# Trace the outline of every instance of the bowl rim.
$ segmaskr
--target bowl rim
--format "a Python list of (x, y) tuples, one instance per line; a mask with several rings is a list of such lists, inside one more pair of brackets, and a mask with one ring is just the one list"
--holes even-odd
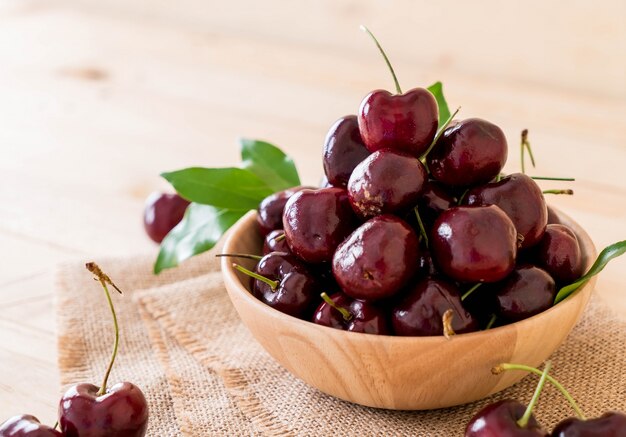
[[(411, 336), (379, 335), (341, 330), (317, 324), (311, 321), (300, 319), (281, 312), (255, 298), (239, 278), (229, 258), (223, 257), (221, 261), (221, 269), (224, 280), (236, 285), (235, 287), (227, 287), (229, 294), (235, 293), (247, 303), (273, 319), (278, 319), (282, 323), (288, 322), (308, 328), (321, 330), (329, 335), (343, 336), (347, 335), (352, 342), (359, 339), (369, 341), (384, 341), (391, 345), (396, 344), (404, 344), (416, 341), (427, 342), (435, 344), (451, 341), (443, 335), (435, 336)], [(539, 318), (545, 317), (584, 298), (584, 290), (594, 286), (595, 280), (593, 277), (564, 300), (542, 312), (520, 321), (486, 330), (454, 334), (453, 339), (457, 341), (466, 340), (470, 341), (482, 337), (500, 333), (532, 324)], [(255, 226), (257, 211), (253, 209), (247, 213), (233, 225), (225, 239), (223, 249), (224, 253), (232, 253), (233, 242), (237, 237), (238, 233)], [(550, 205), (560, 220), (566, 220), (563, 224), (573, 229), (578, 239), (582, 237), (590, 243), (591, 253), (585, 254), (586, 271), (597, 256), (597, 250), (590, 237), (585, 230), (566, 214)]]

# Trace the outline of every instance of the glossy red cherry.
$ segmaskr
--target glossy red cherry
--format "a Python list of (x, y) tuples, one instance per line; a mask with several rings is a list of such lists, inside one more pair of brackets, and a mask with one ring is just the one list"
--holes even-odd
[(431, 252), (439, 269), (453, 279), (463, 282), (496, 282), (505, 278), (514, 268), (516, 259), (518, 239), (515, 227), (507, 215), (499, 208), (494, 205), (484, 207), (455, 207), (443, 212), (436, 221), (431, 232), (430, 245)]
[(37, 418), (31, 415), (19, 415), (11, 418), (4, 422), (0, 427), (0, 437), (62, 437), (61, 433), (51, 427), (41, 424)]
[(547, 437), (548, 433), (544, 431), (533, 415), (531, 417), (526, 427), (522, 428), (516, 423), (524, 414), (527, 407), (515, 400), (506, 399), (488, 405), (476, 414), (467, 425), (464, 437)]
[(379, 300), (394, 295), (405, 285), (415, 272), (415, 267), (419, 253), (419, 242), (415, 233), (406, 222), (392, 215), (382, 215), (369, 220), (354, 231), (337, 249), (334, 255), (332, 267), (335, 278), (344, 292), (353, 298), (367, 300)]
[(150, 195), (146, 201), (143, 218), (145, 231), (151, 239), (159, 244), (171, 230), (181, 221), (190, 202), (184, 199), (177, 194), (160, 193), (156, 192)]
[(530, 265), (525, 265), (517, 267), (502, 283), (493, 286), (497, 289), (496, 296), (496, 310), (499, 316), (511, 322), (519, 321), (540, 313), (544, 311), (552, 306), (556, 295), (556, 288), (554, 280), (547, 272), (537, 267)]
[(311, 190), (307, 189), (300, 191), (290, 198), (285, 206), (283, 218), (286, 239), (292, 253), (308, 263), (319, 263), (331, 261), (336, 248), (358, 225), (357, 219), (352, 210), (346, 190), (338, 188), (322, 188), (324, 189)]
[(427, 157), (428, 168), (435, 179), (449, 186), (473, 186), (489, 182), (499, 174), (507, 159), (508, 151), (506, 139), (501, 129), (497, 126), (485, 120), (474, 118), (464, 120), (451, 127), (447, 128)]
[(523, 237), (521, 244), (522, 249), (536, 245), (544, 235), (548, 218), (548, 211), (542, 191), (533, 179), (523, 173), (516, 173), (504, 177), (500, 181), (487, 184), (470, 190), (465, 197), (464, 203), (468, 205), (480, 206), (495, 205), (502, 209), (507, 214), (514, 224), (519, 235)]
[(59, 423), (65, 437), (93, 437), (110, 436), (141, 437), (146, 434), (148, 422), (148, 408), (146, 400), (141, 390), (130, 382), (123, 382), (110, 387), (103, 396), (98, 394), (99, 388), (91, 384), (78, 384), (71, 387), (65, 392), (59, 404)]
[(479, 328), (477, 322), (473, 317), (461, 304), (461, 294), (456, 286), (442, 279), (434, 278), (426, 278), (412, 285), (403, 295), (402, 300), (392, 308), (392, 325), (396, 335), (405, 336), (433, 336), (444, 335), (443, 319), (444, 314), (448, 309), (453, 311), (451, 327), (455, 333), (473, 332)]
[(284, 234), (284, 230), (278, 229), (279, 230), (274, 230), (267, 234), (264, 239), (263, 250), (263, 255), (266, 255), (272, 252), (291, 252), (285, 238)]
[(397, 151), (402, 151), (417, 158), (424, 153), (434, 138), (438, 125), (438, 108), (435, 98), (428, 90), (421, 88), (415, 88), (403, 94), (393, 96), (389, 91), (379, 90), (373, 91), (364, 98), (361, 104), (358, 117), (358, 122), (361, 136), (368, 150), (374, 152), (381, 149), (390, 148)]
[(551, 437), (626, 437), (626, 415), (618, 412), (608, 412), (597, 418), (585, 420), (575, 418), (569, 418), (564, 420), (557, 424), (551, 434)]
[(355, 167), (348, 183), (348, 192), (351, 204), (356, 214), (363, 218), (369, 218), (383, 214), (400, 212), (414, 207), (424, 190), (427, 173), (422, 163), (416, 158), (405, 153), (393, 151), (389, 149), (383, 149), (373, 153)]
[(325, 140), (323, 154), (323, 164), (327, 182), (333, 186), (342, 188), (346, 188), (351, 174), (355, 167), (370, 154), (364, 144), (360, 134), (356, 115), (349, 115), (338, 120), (333, 124), (328, 133)]
[(283, 213), (285, 205), (291, 196), (301, 190), (308, 187), (294, 187), (281, 191), (277, 192), (269, 196), (262, 200), (258, 207), (257, 222), (259, 231), (263, 237), (275, 230), (283, 228)]
[[(342, 330), (371, 334), (384, 335), (388, 335), (392, 332), (389, 327), (389, 317), (382, 309), (375, 305), (352, 298), (343, 293), (339, 292), (326, 297), (325, 301), (320, 304), (313, 316), (314, 323)], [(332, 306), (327, 300), (332, 301)]]
[(584, 269), (581, 249), (577, 238), (575, 234), (569, 227), (559, 224), (552, 224), (547, 226), (545, 234), (536, 249), (535, 254), (539, 264), (559, 283), (570, 283), (581, 277)]

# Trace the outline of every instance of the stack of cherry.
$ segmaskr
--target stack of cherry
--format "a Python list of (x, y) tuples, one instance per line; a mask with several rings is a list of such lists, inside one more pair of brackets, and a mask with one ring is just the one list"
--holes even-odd
[(38, 419), (31, 415), (21, 415), (12, 417), (0, 425), (0, 437), (143, 437), (146, 433), (149, 415), (147, 402), (140, 388), (129, 382), (120, 382), (108, 388), (107, 383), (117, 354), (119, 339), (119, 332), (116, 313), (106, 284), (113, 286), (120, 293), (119, 289), (111, 280), (95, 263), (87, 263), (86, 267), (102, 285), (113, 317), (115, 332), (115, 341), (112, 355), (100, 388), (90, 383), (81, 383), (70, 386), (60, 400), (58, 410), (59, 418), (58, 423), (51, 427), (40, 423)]

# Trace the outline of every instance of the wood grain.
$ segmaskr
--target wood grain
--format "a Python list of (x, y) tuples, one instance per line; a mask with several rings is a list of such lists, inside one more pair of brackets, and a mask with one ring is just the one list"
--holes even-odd
[[(55, 348), (53, 294), (53, 265), (63, 261), (83, 262), (93, 256), (155, 253), (155, 248), (144, 236), (140, 221), (143, 199), (151, 190), (166, 187), (157, 175), (162, 171), (190, 165), (223, 166), (237, 164), (236, 138), (243, 136), (269, 139), (293, 155), (306, 184), (316, 183), (321, 175), (321, 142), (334, 119), (357, 110), (361, 98), (372, 89), (393, 85), (371, 42), (356, 29), (361, 22), (373, 29), (386, 47), (405, 88), (442, 80), (451, 106), (461, 105), (463, 116), (481, 116), (503, 127), (511, 146), (508, 169), (518, 169), (517, 138), (521, 129), (528, 128), (538, 163), (536, 174), (575, 176), (575, 196), (549, 199), (577, 219), (600, 247), (625, 237), (626, 187), (622, 172), (626, 159), (626, 57), (625, 2), (608, 0), (599, 7), (580, 1), (550, 4), (536, 0), (517, 5), (487, 0), (468, 3), (400, 0), (392, 6), (371, 0), (300, 2), (201, 1), (117, 0), (0, 0), (0, 172), (0, 247), (4, 248), (0, 275), (0, 411), (7, 416), (28, 411), (54, 424), (58, 394)], [(621, 260), (609, 265), (598, 280), (597, 292), (626, 315), (626, 271)]]

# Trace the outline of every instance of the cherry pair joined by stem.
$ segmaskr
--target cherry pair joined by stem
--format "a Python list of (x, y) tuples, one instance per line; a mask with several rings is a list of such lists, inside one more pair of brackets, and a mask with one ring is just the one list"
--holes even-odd
[(312, 321), (317, 324), (347, 331), (381, 335), (388, 335), (392, 332), (389, 327), (389, 321), (386, 312), (378, 307), (369, 303), (355, 299), (341, 292), (329, 296), (325, 293), (321, 293), (323, 301), (314, 313)]

